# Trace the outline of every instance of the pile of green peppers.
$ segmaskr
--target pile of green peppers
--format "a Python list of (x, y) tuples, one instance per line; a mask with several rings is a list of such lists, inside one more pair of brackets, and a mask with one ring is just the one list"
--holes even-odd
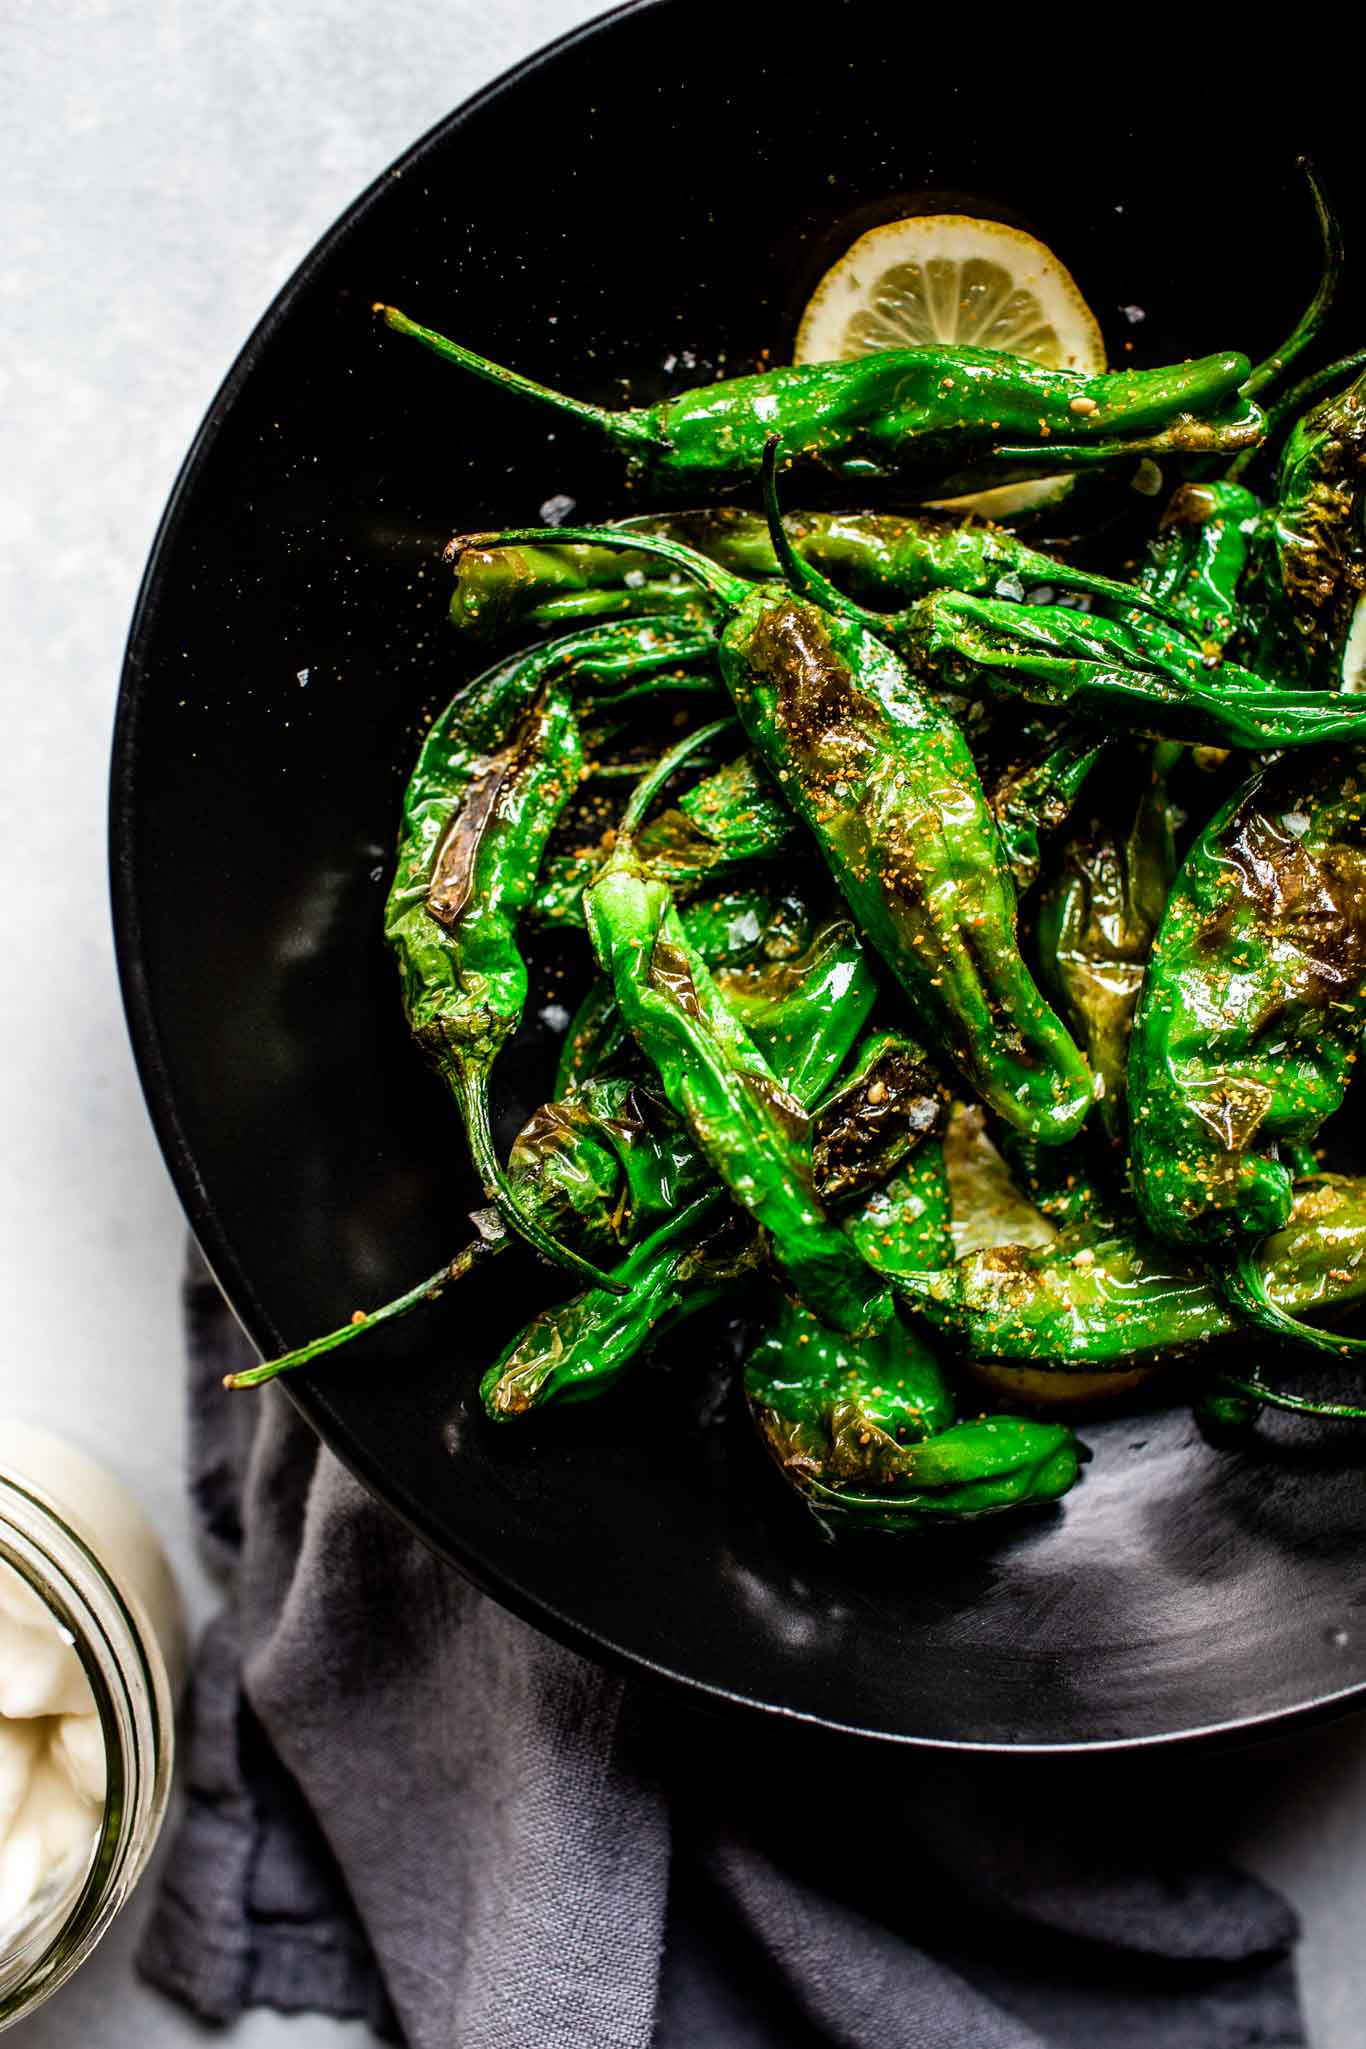
[[(605, 1394), (669, 1330), (718, 1305), (742, 1334), (739, 1380), (760, 1441), (808, 1507), (831, 1524), (894, 1531), (1051, 1504), (1075, 1484), (1086, 1452), (1054, 1409), (1127, 1394), (1155, 1372), (1227, 1430), (1271, 1407), (1355, 1417), (1350, 1402), (1312, 1402), (1277, 1385), (1269, 1368), (1302, 1349), (1352, 1354), (1339, 1322), (1366, 1293), (1366, 1182), (1322, 1167), (1366, 1027), (1366, 386), (1360, 357), (1328, 362), (1339, 238), (1318, 188), (1326, 279), (1284, 345), (1256, 369), (1239, 353), (1091, 378), (979, 351), (929, 347), (732, 379), (624, 413), (566, 398), (384, 308), (388, 325), (484, 380), (622, 449), (638, 491), (663, 505), (610, 527), (511, 529), (452, 542), (454, 643), (491, 661), (430, 727), (406, 795), (385, 927), (414, 1039), (452, 1091), (489, 1203), (468, 1246), (400, 1298), (241, 1376), (253, 1385), (409, 1312), (520, 1240), (576, 1277), (579, 1291), (537, 1314), (484, 1371), (479, 1394), (494, 1422)], [(489, 1081), (528, 1004), (528, 946), (550, 928), (581, 949), (582, 993), (544, 1102), (502, 1160), (490, 1134)], [(949, 487), (1072, 469), (1077, 487), (1032, 533), (922, 508)], [(808, 477), (854, 501), (836, 513), (780, 505)]]

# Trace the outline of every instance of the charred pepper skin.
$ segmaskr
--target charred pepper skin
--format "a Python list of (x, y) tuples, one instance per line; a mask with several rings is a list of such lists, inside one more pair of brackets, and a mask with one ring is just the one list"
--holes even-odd
[(1042, 863), (1042, 842), (1065, 822), (1108, 744), (1094, 727), (1078, 721), (1063, 727), (1040, 756), (1012, 770), (992, 788), (989, 799), (1018, 895), (1023, 896), (1038, 878)]
[[(721, 671), (746, 734), (798, 818), (808, 827), (860, 928), (911, 997), (919, 1019), (997, 1112), (1044, 1143), (1063, 1143), (1081, 1127), (1092, 1100), (1092, 1078), (1079, 1051), (1036, 987), (1019, 953), (1014, 885), (970, 750), (957, 724), (936, 706), (890, 649), (863, 626), (828, 614), (778, 585), (749, 585), (678, 544), (650, 541), (648, 550), (697, 577), (729, 615), (719, 642)], [(470, 539), (468, 546), (520, 543), (527, 535), (518, 531)], [(568, 540), (613, 543), (605, 530), (573, 530)]]
[(898, 1322), (856, 1347), (836, 1337), (801, 1309), (786, 1303), (745, 1362), (745, 1390), (759, 1434), (784, 1476), (822, 1520), (841, 1528), (902, 1532), (941, 1521), (969, 1519), (1059, 1498), (1075, 1483), (1079, 1468), (1078, 1446), (1067, 1428), (1014, 1417), (984, 1417), (956, 1424), (942, 1375), (923, 1343)]
[(905, 989), (920, 1020), (1001, 1116), (1045, 1142), (1063, 1142), (1079, 1128), (1091, 1103), (1092, 1078), (1069, 1036), (1033, 983), (1018, 950), (1015, 893), (995, 823), (962, 732), (912, 682), (900, 661), (871, 635), (772, 588), (755, 592), (722, 634), (722, 668), (742, 723), (820, 848), (862, 930)]
[(577, 788), (583, 766), (578, 729), (567, 681), (551, 681), (508, 745), (482, 757), (457, 744), (450, 712), (429, 735), (406, 795), (397, 867), (385, 908), (385, 935), (398, 963), (405, 1013), (417, 1044), (457, 1097), (476, 1168), (506, 1222), (545, 1256), (602, 1280), (583, 1256), (557, 1244), (523, 1208), (494, 1151), (488, 1116), (488, 1080), (497, 1056), (520, 1022), (529, 981), (516, 936), (549, 835)]
[(1366, 1017), (1366, 778), (1352, 757), (1284, 757), (1237, 792), (1198, 837), (1181, 867), (1163, 918), (1135, 1019), (1129, 1069), (1132, 1187), (1148, 1228), (1171, 1244), (1225, 1254), (1282, 1226), (1291, 1212), (1292, 1175), (1275, 1155), (1275, 1140), (1310, 1140), (1343, 1098)]
[(778, 431), (792, 456), (839, 484), (958, 485), (964, 467), (991, 475), (1078, 467), (1150, 451), (1234, 453), (1261, 438), (1260, 409), (1239, 394), (1251, 368), (1246, 357), (1231, 352), (1154, 370), (1082, 376), (991, 351), (945, 347), (886, 351), (846, 362), (784, 367), (691, 390), (652, 406), (616, 412), (561, 395), (417, 324), (392, 307), (381, 307), (386, 323), (459, 367), (589, 427), (622, 450), (636, 479), (658, 493), (706, 498), (758, 479), (767, 438)]
[(1173, 808), (1165, 786), (1181, 750), (1165, 743), (1149, 750), (1143, 785), (1126, 821), (1115, 817), (1118, 806), (1112, 802), (1104, 815), (1092, 816), (1067, 843), (1059, 866), (1041, 894), (1037, 920), (1038, 953), (1063, 1014), (1097, 1075), (1102, 1119), (1113, 1140), (1122, 1140), (1127, 1128), (1124, 1112), (1131, 1031), (1152, 948), (1176, 871)]
[(735, 1277), (731, 1262), (711, 1259), (722, 1250), (713, 1240), (719, 1223), (724, 1234), (722, 1193), (714, 1188), (703, 1192), (634, 1248), (616, 1270), (615, 1290), (595, 1289), (538, 1314), (481, 1377), (480, 1394), (485, 1412), (492, 1421), (511, 1421), (547, 1404), (595, 1398), (615, 1383), (650, 1341), (687, 1315), (705, 1307), (727, 1292)]
[(1344, 657), (1366, 593), (1366, 379), (1365, 373), (1344, 393), (1328, 398), (1301, 419), (1291, 433), (1282, 458), (1269, 525), (1272, 558), (1268, 578), (1273, 611), (1283, 628), (1277, 645), (1296, 661), (1306, 684), (1336, 690), (1343, 678)]

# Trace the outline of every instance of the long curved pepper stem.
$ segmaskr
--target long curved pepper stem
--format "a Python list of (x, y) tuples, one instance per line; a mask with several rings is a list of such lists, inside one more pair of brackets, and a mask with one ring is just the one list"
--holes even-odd
[(1340, 223), (1310, 160), (1302, 157), (1297, 166), (1306, 174), (1317, 218), (1322, 245), (1322, 270), (1315, 294), (1289, 336), (1274, 353), (1255, 367), (1240, 389), (1244, 398), (1253, 399), (1275, 382), (1317, 337), (1335, 299), (1342, 275), (1344, 248)]
[(373, 1312), (356, 1314), (344, 1325), (285, 1354), (224, 1377), (223, 1386), (231, 1391), (260, 1386), (283, 1372), (303, 1366), (439, 1296), (446, 1285), (462, 1279), (494, 1244), (508, 1241), (476, 1238), (451, 1260), (426, 1279)]
[(1245, 1397), (1263, 1406), (1315, 1417), (1342, 1420), (1366, 1420), (1366, 1409), (1344, 1404), (1322, 1403), (1291, 1395), (1271, 1388), (1255, 1377), (1247, 1380), (1222, 1372), (1217, 1379), (1216, 1386)]
[(783, 579), (796, 595), (809, 598), (825, 610), (854, 624), (876, 631), (880, 615), (859, 605), (843, 593), (814, 565), (799, 555), (785, 529), (777, 493), (777, 473), (782, 447), (781, 435), (773, 434), (765, 442), (760, 471), (762, 499), (771, 542)]
[(658, 792), (686, 762), (713, 740), (737, 725), (735, 715), (728, 715), (692, 732), (659, 759), (640, 779), (631, 795), (618, 828), (618, 838), (632, 835), (638, 830)]
[(667, 448), (667, 441), (651, 433), (635, 414), (599, 407), (564, 394), (490, 360), (405, 316), (398, 308), (376, 301), (372, 308), (392, 331), (416, 340), (439, 356), (500, 387), (547, 405), (600, 431), (627, 448), (636, 450), (646, 447)]
[(1320, 399), (1359, 377), (1366, 368), (1366, 351), (1365, 347), (1345, 356), (1305, 377), (1267, 409), (1265, 439), (1258, 447), (1242, 451), (1223, 474), (1228, 482), (1237, 482), (1252, 465), (1273, 455), (1281, 435)]

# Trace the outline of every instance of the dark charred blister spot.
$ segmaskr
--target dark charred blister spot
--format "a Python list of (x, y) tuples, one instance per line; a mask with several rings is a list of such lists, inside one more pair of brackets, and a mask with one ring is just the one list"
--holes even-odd
[(667, 994), (681, 1012), (694, 1021), (702, 1021), (703, 1014), (690, 964), (685, 954), (672, 942), (659, 935), (653, 946), (649, 968), (650, 985)]
[(447, 929), (457, 925), (469, 905), (473, 889), (473, 871), (478, 852), (515, 758), (515, 750), (508, 749), (481, 762), (474, 772), (466, 796), (449, 823), (436, 850), (430, 872), (426, 901), (429, 914)]
[(846, 662), (836, 650), (818, 610), (793, 600), (786, 600), (766, 612), (752, 635), (748, 652), (752, 670), (777, 690), (777, 723), (795, 752), (807, 756), (843, 735), (845, 747), (855, 748), (868, 711)]

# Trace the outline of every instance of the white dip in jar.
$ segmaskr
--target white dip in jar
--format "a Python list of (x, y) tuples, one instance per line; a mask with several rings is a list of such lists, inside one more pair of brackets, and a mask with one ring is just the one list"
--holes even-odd
[(0, 2029), (30, 2011), (73, 1971), (102, 1935), (144, 1866), (164, 1814), (173, 1752), (172, 1703), (184, 1665), (184, 1635), (179, 1600), (168, 1563), (151, 1526), (127, 1490), (94, 1460), (45, 1431), (0, 1419)]

